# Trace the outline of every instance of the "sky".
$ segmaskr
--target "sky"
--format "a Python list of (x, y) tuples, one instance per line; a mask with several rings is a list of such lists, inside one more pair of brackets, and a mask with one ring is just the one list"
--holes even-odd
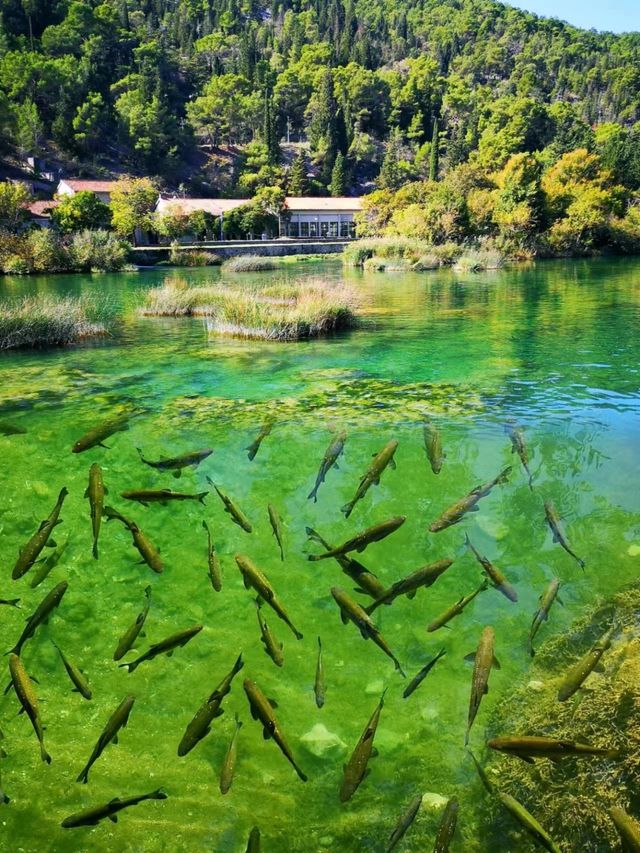
[(640, 31), (640, 0), (510, 0), (509, 4), (545, 16), (559, 18), (579, 27), (617, 32), (634, 31)]

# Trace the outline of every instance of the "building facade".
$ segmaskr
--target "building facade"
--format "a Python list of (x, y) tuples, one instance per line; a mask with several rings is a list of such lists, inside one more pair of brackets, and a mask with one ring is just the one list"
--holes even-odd
[(94, 193), (104, 204), (109, 204), (111, 197), (111, 193), (118, 183), (117, 181), (88, 180), (78, 179), (61, 179), (56, 190), (57, 197), (73, 196), (82, 191), (88, 191)]

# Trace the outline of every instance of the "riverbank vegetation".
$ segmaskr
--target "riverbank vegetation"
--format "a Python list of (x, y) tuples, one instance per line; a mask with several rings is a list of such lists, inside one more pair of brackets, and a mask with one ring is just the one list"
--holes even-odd
[(276, 341), (288, 341), (308, 339), (355, 327), (358, 321), (354, 296), (344, 284), (332, 284), (320, 279), (281, 282), (258, 288), (219, 285), (204, 287), (193, 287), (181, 279), (171, 279), (163, 287), (150, 290), (139, 312), (146, 316), (194, 316), (205, 317), (210, 332), (246, 338)]
[(61, 272), (96, 272), (119, 271), (127, 266), (129, 251), (129, 246), (114, 234), (103, 230), (78, 232), (66, 237), (53, 230), (45, 229), (35, 229), (19, 234), (0, 232), (0, 272), (7, 274), (19, 274)]
[(0, 305), (0, 350), (23, 347), (35, 348), (70, 344), (87, 338), (102, 336), (108, 333), (107, 325), (95, 309), (90, 307), (84, 300), (68, 297), (63, 299), (47, 296), (39, 295), (23, 299), (16, 303)]
[(227, 272), (233, 272), (238, 273), (247, 272), (270, 271), (275, 269), (277, 265), (275, 261), (269, 257), (256, 255), (239, 255), (226, 260), (223, 265), (223, 270)]

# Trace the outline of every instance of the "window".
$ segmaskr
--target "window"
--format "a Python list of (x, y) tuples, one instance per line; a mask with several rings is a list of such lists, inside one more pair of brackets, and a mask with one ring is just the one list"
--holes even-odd
[(355, 238), (356, 234), (356, 230), (355, 223), (353, 220), (348, 223), (349, 227), (349, 237), (354, 238)]
[(335, 221), (329, 223), (329, 227), (328, 234), (329, 237), (336, 238), (338, 234), (339, 223)]
[(309, 225), (309, 236), (312, 237), (317, 237), (318, 235), (318, 223), (316, 222), (310, 222)]
[(288, 235), (292, 237), (300, 237), (299, 230), (299, 223), (296, 221), (290, 223), (288, 229)]
[(328, 235), (329, 226), (329, 222), (323, 222), (320, 224), (321, 232), (320, 231), (322, 239), (326, 239)]
[(307, 222), (300, 222), (300, 226), (299, 224), (300, 230), (300, 237), (307, 238), (309, 237), (309, 223)]
[(345, 238), (349, 237), (349, 228), (350, 222), (342, 220), (340, 224), (340, 237)]

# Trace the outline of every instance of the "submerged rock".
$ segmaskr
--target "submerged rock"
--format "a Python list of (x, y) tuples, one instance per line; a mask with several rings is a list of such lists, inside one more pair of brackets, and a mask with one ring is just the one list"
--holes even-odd
[(308, 751), (317, 757), (322, 757), (328, 754), (343, 753), (347, 748), (347, 744), (336, 734), (328, 730), (323, 723), (316, 724), (300, 738), (301, 742)]
[(447, 803), (449, 798), (436, 793), (429, 792), (422, 795), (422, 807), (431, 810), (441, 810)]

